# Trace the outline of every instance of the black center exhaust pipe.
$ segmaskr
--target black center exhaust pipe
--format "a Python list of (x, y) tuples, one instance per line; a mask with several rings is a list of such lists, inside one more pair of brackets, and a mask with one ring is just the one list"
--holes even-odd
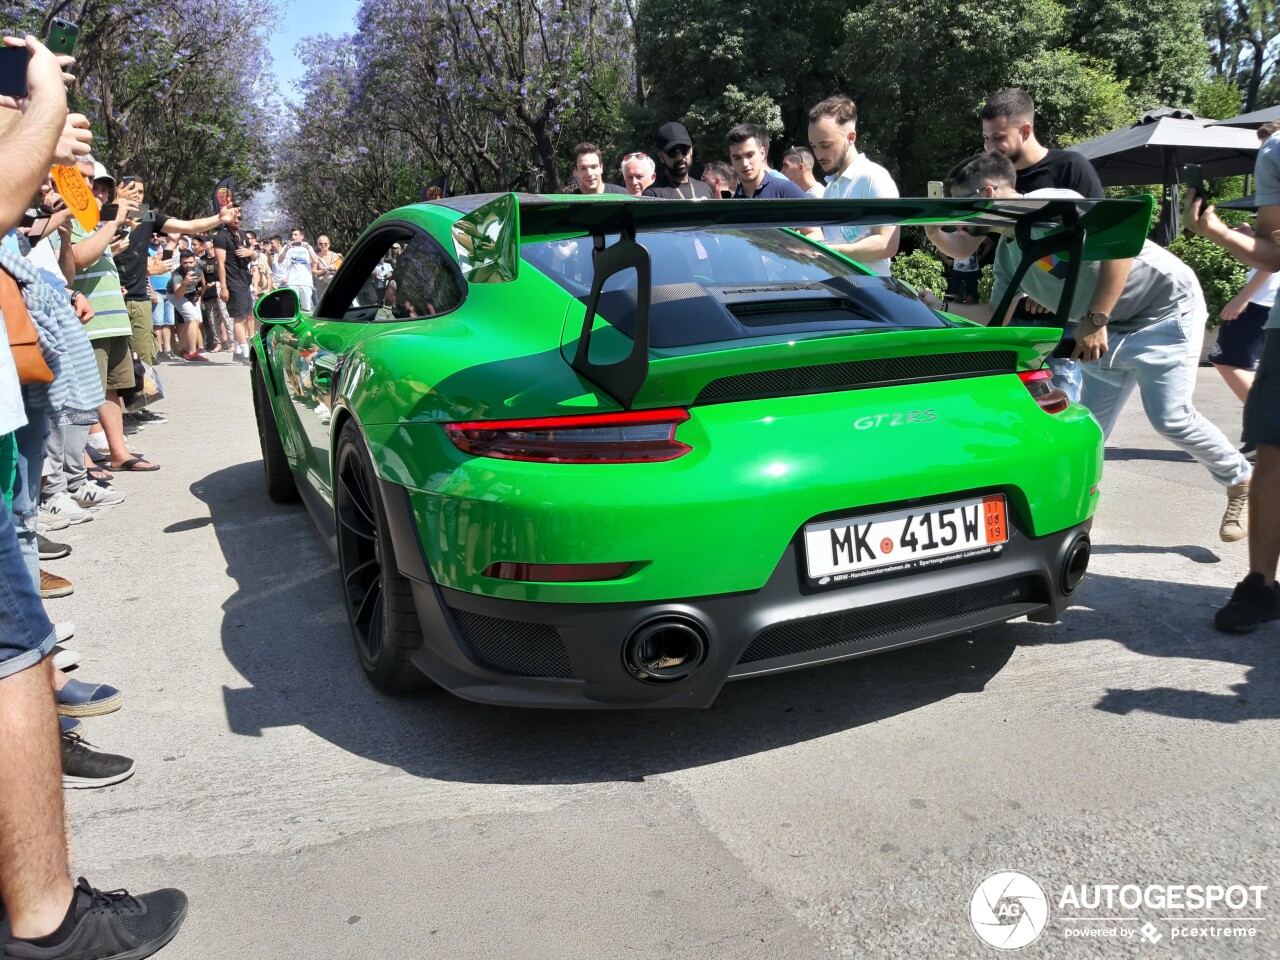
[(624, 665), (633, 676), (642, 681), (659, 683), (672, 682), (685, 679), (698, 669), (706, 660), (708, 645), (705, 629), (701, 623), (689, 617), (672, 615), (655, 618), (640, 625), (628, 637), (623, 648)]
[(1070, 594), (1075, 591), (1082, 581), (1086, 573), (1091, 555), (1091, 542), (1087, 535), (1082, 534), (1072, 542), (1066, 552), (1060, 578), (1060, 585), (1064, 593)]

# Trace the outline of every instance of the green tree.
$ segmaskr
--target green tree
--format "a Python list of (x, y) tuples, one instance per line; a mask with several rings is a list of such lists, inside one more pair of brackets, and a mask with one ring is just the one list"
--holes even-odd
[(1211, 63), (1217, 75), (1239, 87), (1243, 95), (1242, 109), (1247, 113), (1266, 105), (1275, 94), (1273, 89), (1269, 97), (1260, 99), (1264, 81), (1274, 77), (1276, 51), (1274, 42), (1280, 35), (1280, 5), (1273, 0), (1212, 0), (1204, 17), (1205, 28), (1211, 48)]
[(653, 141), (657, 126), (668, 120), (683, 120), (695, 141), (696, 157), (702, 161), (725, 156), (724, 135), (738, 122), (762, 123), (774, 137), (804, 142), (809, 107), (839, 89), (836, 78), (843, 65), (837, 62), (836, 48), (846, 7), (828, 0), (761, 0), (748, 10), (725, 0), (639, 0), (636, 17), (636, 63), (643, 105), (632, 113), (635, 144), (648, 147)]
[(1127, 85), (1129, 95), (1141, 111), (1164, 105), (1185, 106), (1191, 103), (1209, 67), (1209, 46), (1204, 29), (1205, 0), (1084, 0), (1070, 5), (1068, 48), (1097, 61), (1111, 63), (1116, 78)]

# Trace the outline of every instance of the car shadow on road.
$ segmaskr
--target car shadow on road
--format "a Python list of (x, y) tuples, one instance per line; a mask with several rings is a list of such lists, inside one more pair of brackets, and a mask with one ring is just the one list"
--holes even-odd
[[(471, 704), (438, 690), (403, 698), (383, 696), (365, 680), (357, 663), (341, 601), (337, 567), (305, 509), (271, 504), (264, 495), (260, 463), (251, 462), (220, 470), (193, 484), (192, 493), (207, 504), (228, 570), (238, 589), (223, 605), (222, 642), (227, 658), (249, 686), (224, 691), (229, 728), (240, 736), (260, 736), (264, 729), (298, 724), (342, 749), (418, 776), (451, 781), (518, 784), (629, 781), (749, 755), (813, 739), (907, 713), (956, 696), (979, 693), (1006, 665), (1018, 644), (1081, 640), (1081, 631), (1019, 623), (845, 663), (728, 684), (712, 708), (700, 710), (582, 712), (510, 709)], [(1085, 623), (1107, 623), (1103, 616), (1087, 610), (1079, 614)], [(1149, 708), (1135, 699), (1128, 709)], [(1125, 707), (1121, 698), (1104, 709)]]

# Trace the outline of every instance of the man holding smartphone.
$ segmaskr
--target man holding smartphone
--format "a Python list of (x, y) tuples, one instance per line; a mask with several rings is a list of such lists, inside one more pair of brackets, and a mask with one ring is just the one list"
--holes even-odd
[[(1146, 416), (1156, 432), (1201, 463), (1226, 490), (1227, 502), (1219, 532), (1222, 542), (1235, 542), (1247, 536), (1243, 518), (1253, 468), (1215, 425), (1196, 410), (1193, 389), (1208, 310), (1199, 283), (1192, 269), (1168, 251), (1147, 240), (1134, 260), (1112, 316), (1094, 317), (1090, 322), (1104, 330), (1111, 329), (1115, 348), (1104, 360), (1084, 364), (1080, 402), (1089, 409), (1108, 437), (1128, 397), (1138, 389)], [(1025, 195), (1016, 190), (1016, 172), (1011, 162), (999, 153), (985, 153), (957, 164), (951, 179), (953, 197), (996, 200), (1028, 198), (1083, 199), (1069, 190), (1038, 190)], [(1022, 279), (1020, 291), (1043, 303), (1058, 304), (1063, 288), (1066, 266), (1055, 259), (1051, 267), (1030, 269)], [(1064, 306), (1063, 322), (1088, 321), (1088, 308), (1103, 280), (1100, 262), (1082, 263), (1073, 302)], [(992, 301), (999, 304), (1022, 256), (1011, 236), (997, 244)], [(991, 305), (982, 305), (992, 324), (1006, 323), (1006, 317), (990, 317)]]
[[(169, 233), (196, 235), (217, 229), (225, 221), (225, 213), (192, 220), (177, 219), (161, 211), (148, 209), (142, 219), (130, 218), (125, 246), (115, 257), (132, 331), (130, 344), (134, 353), (148, 363), (155, 363), (156, 344), (152, 329), (153, 316), (148, 268), (149, 250), (157, 237)], [(117, 194), (131, 196), (141, 209), (145, 200), (145, 185), (141, 178), (134, 176), (123, 176)], [(142, 421), (159, 419), (144, 409), (136, 415)]]
[[(1257, 445), (1249, 515), (1249, 573), (1235, 588), (1227, 604), (1216, 612), (1215, 625), (1224, 632), (1249, 633), (1262, 623), (1280, 619), (1280, 586), (1277, 582), (1277, 568), (1280, 563), (1280, 310), (1273, 306), (1265, 325), (1261, 359), (1244, 408), (1244, 441)], [(1254, 236), (1231, 230), (1201, 198), (1190, 191), (1182, 217), (1185, 228), (1220, 246), (1246, 264), (1261, 271), (1280, 272), (1280, 130), (1274, 125), (1263, 129), (1270, 135), (1259, 150), (1255, 170), (1258, 217)]]

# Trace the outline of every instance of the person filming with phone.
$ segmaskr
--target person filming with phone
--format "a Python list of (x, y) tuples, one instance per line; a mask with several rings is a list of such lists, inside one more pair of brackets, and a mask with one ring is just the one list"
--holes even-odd
[[(1255, 471), (1250, 498), (1249, 531), (1249, 572), (1236, 586), (1228, 602), (1215, 613), (1215, 626), (1224, 632), (1249, 633), (1262, 623), (1280, 619), (1280, 586), (1276, 580), (1280, 554), (1280, 310), (1273, 304), (1264, 327), (1264, 338), (1260, 362), (1246, 400), (1243, 418), (1244, 442), (1256, 445)], [(1259, 135), (1267, 137), (1258, 152), (1255, 168), (1257, 209), (1257, 226), (1252, 235), (1230, 229), (1218, 216), (1203, 190), (1189, 191), (1182, 215), (1184, 227), (1218, 245), (1237, 259), (1259, 271), (1280, 272), (1280, 127), (1273, 124), (1264, 126)]]

